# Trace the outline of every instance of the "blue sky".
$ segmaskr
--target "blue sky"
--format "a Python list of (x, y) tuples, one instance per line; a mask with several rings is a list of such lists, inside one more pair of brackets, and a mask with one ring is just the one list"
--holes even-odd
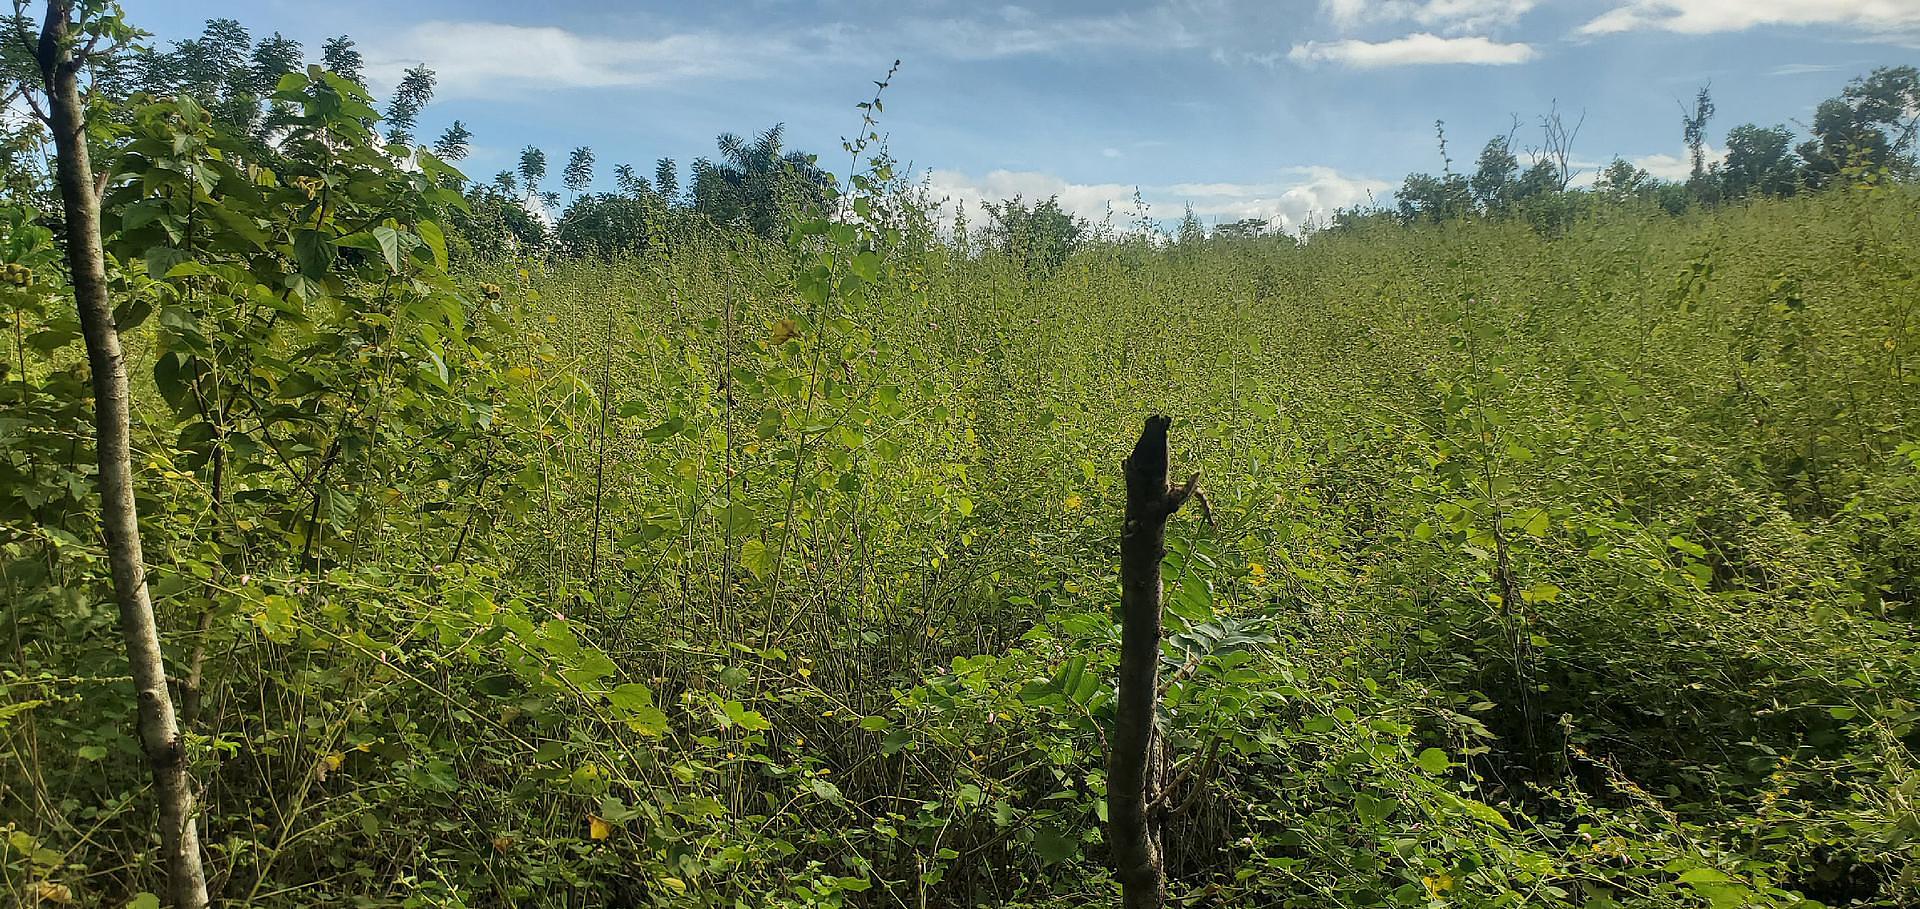
[(1585, 115), (1575, 154), (1589, 171), (1620, 155), (1666, 177), (1684, 176), (1679, 106), (1709, 82), (1720, 112), (1709, 131), (1714, 142), (1740, 122), (1804, 124), (1817, 103), (1876, 65), (1920, 63), (1920, 0), (1195, 0), (999, 4), (921, 0), (751, 0), (739, 3), (661, 3), (234, 0), (128, 0), (128, 16), (163, 42), (195, 34), (206, 17), (235, 17), (259, 38), (277, 30), (317, 51), (325, 37), (348, 33), (361, 45), (376, 90), (390, 85), (404, 67), (425, 62), (440, 74), (438, 98), (421, 120), (424, 137), (458, 117), (477, 134), (467, 173), (482, 179), (510, 165), (523, 144), (539, 143), (557, 164), (574, 145), (595, 148), (602, 184), (611, 184), (612, 165), (712, 154), (714, 135), (786, 122), (790, 145), (819, 153), (828, 169), (844, 170), (838, 140), (858, 127), (855, 108), (896, 57), (904, 63), (887, 95), (882, 125), (894, 153), (939, 195), (964, 203), (1013, 195), (1059, 195), (1068, 206), (1096, 220), (1110, 203), (1123, 209), (1137, 186), (1159, 217), (1177, 217), (1187, 203), (1210, 222), (1257, 215), (1293, 225), (1333, 207), (1386, 198), (1407, 172), (1439, 170), (1433, 121), (1445, 120), (1456, 166), (1469, 167), (1481, 144), (1519, 124), (1517, 147), (1539, 145), (1538, 118), (1555, 105), (1571, 120)]

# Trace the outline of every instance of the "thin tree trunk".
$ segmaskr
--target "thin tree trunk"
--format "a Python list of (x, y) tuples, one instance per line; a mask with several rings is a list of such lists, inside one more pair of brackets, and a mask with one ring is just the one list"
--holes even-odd
[(1121, 543), (1122, 633), (1115, 721), (1108, 757), (1108, 843), (1127, 909), (1160, 909), (1166, 898), (1164, 851), (1161, 827), (1164, 765), (1158, 757), (1157, 706), (1162, 625), (1162, 565), (1167, 520), (1196, 492), (1197, 475), (1180, 488), (1169, 486), (1168, 416), (1151, 416), (1123, 469), (1128, 493)]
[(56, 148), (56, 178), (66, 217), (66, 249), (74, 294), (87, 350), (96, 409), (98, 481), (102, 499), (102, 525), (124, 640), (136, 689), (139, 733), (152, 773), (160, 811), (160, 836), (172, 903), (182, 909), (201, 909), (209, 904), (193, 807), (193, 797), (145, 577), (130, 459), (129, 391), (123, 356), (108, 297), (100, 224), (100, 206), (85, 133), (84, 110), (78, 87), (79, 61), (73, 47), (72, 0), (49, 0), (37, 53), (48, 100), (48, 117)]

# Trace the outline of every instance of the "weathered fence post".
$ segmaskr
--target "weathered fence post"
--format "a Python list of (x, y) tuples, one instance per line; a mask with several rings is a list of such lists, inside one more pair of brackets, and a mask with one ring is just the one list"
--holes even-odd
[(1108, 754), (1108, 843), (1127, 909), (1158, 909), (1164, 904), (1166, 887), (1162, 825), (1165, 766), (1160, 756), (1156, 721), (1162, 629), (1162, 565), (1167, 520), (1196, 492), (1197, 474), (1178, 489), (1169, 484), (1168, 416), (1150, 416), (1132, 454), (1122, 463), (1128, 494), (1121, 539), (1122, 633), (1115, 721)]

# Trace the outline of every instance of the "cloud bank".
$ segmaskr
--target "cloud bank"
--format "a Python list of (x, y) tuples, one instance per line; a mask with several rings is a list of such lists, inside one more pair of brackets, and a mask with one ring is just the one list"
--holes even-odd
[(1832, 25), (1889, 35), (1913, 35), (1920, 32), (1920, 3), (1915, 0), (1629, 0), (1580, 26), (1581, 35), (1604, 35), (1640, 30), (1658, 30), (1686, 34), (1703, 34), (1736, 31), (1767, 25)]
[[(1388, 182), (1348, 175), (1326, 166), (1289, 168), (1283, 180), (1261, 183), (1183, 183), (1138, 186), (1138, 191), (1158, 220), (1180, 218), (1189, 204), (1202, 220), (1215, 223), (1259, 217), (1290, 232), (1339, 208), (1368, 203), (1392, 188)], [(1122, 227), (1132, 217), (1136, 186), (1122, 183), (1078, 183), (1044, 172), (997, 170), (978, 176), (959, 171), (938, 169), (929, 172), (928, 185), (935, 201), (944, 200), (943, 216), (950, 221), (956, 209), (963, 206), (970, 220), (984, 216), (979, 203), (993, 202), (1019, 195), (1032, 202), (1056, 196), (1065, 210), (1096, 223), (1111, 214)]]
[(1294, 45), (1288, 53), (1288, 60), (1303, 65), (1327, 63), (1358, 69), (1373, 69), (1398, 66), (1463, 64), (1484, 65), (1510, 65), (1524, 63), (1536, 58), (1537, 53), (1530, 45), (1522, 43), (1501, 43), (1482, 36), (1443, 37), (1428, 33), (1417, 33), (1397, 39), (1373, 42), (1352, 39), (1330, 42), (1308, 42)]

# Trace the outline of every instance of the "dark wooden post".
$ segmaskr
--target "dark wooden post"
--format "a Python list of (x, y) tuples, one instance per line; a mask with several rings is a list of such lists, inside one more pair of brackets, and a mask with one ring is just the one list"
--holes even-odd
[(1159, 909), (1165, 902), (1166, 884), (1161, 825), (1164, 765), (1158, 758), (1157, 706), (1162, 625), (1162, 565), (1167, 521), (1197, 490), (1197, 474), (1178, 489), (1169, 484), (1168, 416), (1150, 416), (1131, 456), (1122, 464), (1127, 488), (1125, 520), (1121, 536), (1122, 630), (1115, 723), (1108, 756), (1108, 844), (1122, 889), (1125, 909)]

